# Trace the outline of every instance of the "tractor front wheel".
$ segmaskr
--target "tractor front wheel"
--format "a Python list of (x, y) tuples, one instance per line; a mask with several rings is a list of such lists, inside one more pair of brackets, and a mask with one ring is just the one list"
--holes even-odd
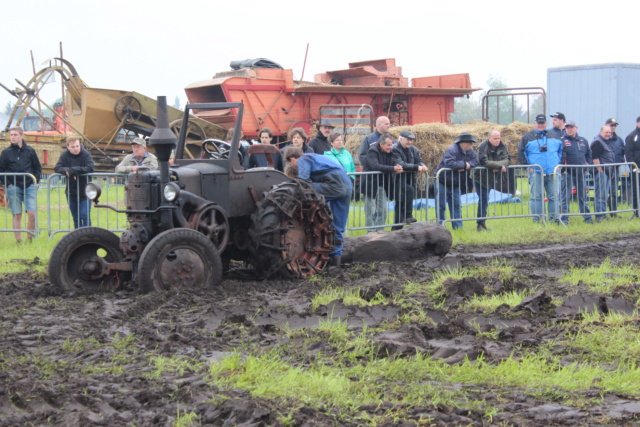
[(67, 291), (111, 291), (117, 289), (122, 283), (130, 279), (130, 271), (111, 271), (104, 268), (106, 264), (123, 262), (124, 257), (119, 247), (119, 238), (113, 233), (106, 229), (95, 227), (83, 227), (70, 232), (58, 242), (51, 253), (49, 265), (49, 275), (51, 282)]
[(177, 228), (162, 232), (149, 242), (141, 254), (138, 266), (138, 272), (136, 280), (142, 292), (148, 292), (154, 290), (161, 291), (178, 288), (188, 289), (200, 286), (216, 286), (222, 283), (222, 264), (220, 256), (212, 241), (206, 236), (194, 230), (185, 228)]

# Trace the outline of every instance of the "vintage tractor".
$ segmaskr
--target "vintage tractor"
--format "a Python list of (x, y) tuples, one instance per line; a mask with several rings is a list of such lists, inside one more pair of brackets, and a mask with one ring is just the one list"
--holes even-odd
[[(97, 183), (91, 181), (84, 191), (96, 206), (126, 213), (129, 225), (120, 237), (106, 229), (94, 227), (79, 228), (63, 237), (54, 248), (49, 263), (50, 281), (70, 291), (85, 290), (90, 291), (115, 290), (125, 282), (133, 282), (143, 291), (218, 285), (222, 280), (223, 268), (235, 259), (252, 265), (260, 276), (306, 277), (321, 272), (326, 267), (333, 244), (332, 213), (325, 200), (304, 182), (292, 179), (272, 168), (243, 169), (240, 163), (239, 138), (243, 112), (243, 103), (208, 103), (187, 105), (180, 133), (177, 138), (168, 125), (166, 97), (158, 97), (157, 127), (149, 138), (159, 160), (159, 170), (140, 170), (129, 174), (126, 186), (126, 211), (98, 203), (101, 190)], [(237, 115), (233, 142), (229, 143), (214, 139), (205, 140), (197, 153), (184, 153), (194, 148), (192, 144), (187, 145), (185, 131), (190, 110), (235, 110)], [(176, 151), (176, 165), (169, 167), (169, 157), (174, 147)], [(265, 146), (266, 153), (273, 147)]]

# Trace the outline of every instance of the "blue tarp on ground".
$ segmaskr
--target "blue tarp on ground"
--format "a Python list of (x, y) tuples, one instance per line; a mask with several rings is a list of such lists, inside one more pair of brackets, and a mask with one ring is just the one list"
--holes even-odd
[[(488, 196), (489, 204), (498, 203), (520, 203), (522, 202), (520, 198), (507, 193), (502, 193), (494, 190), (490, 190)], [(415, 199), (413, 203), (414, 209), (423, 209), (425, 205), (429, 208), (436, 208), (436, 203), (435, 199), (423, 199)], [(461, 206), (477, 204), (479, 200), (477, 193), (473, 192), (461, 196)], [(390, 202), (389, 206), (390, 210), (394, 206), (394, 202)]]
[[(498, 203), (522, 203), (520, 198), (507, 193), (502, 193), (494, 190), (490, 190), (488, 196), (489, 204)], [(424, 209), (426, 204), (427, 208), (436, 208), (436, 203), (435, 199), (428, 199), (422, 198), (413, 200), (413, 209)], [(461, 195), (461, 206), (477, 204), (479, 200), (478, 196), (475, 192)], [(396, 204), (393, 200), (388, 203), (388, 207), (391, 211)], [(352, 204), (351, 209), (356, 208)], [(357, 207), (357, 208), (362, 209), (362, 207)]]

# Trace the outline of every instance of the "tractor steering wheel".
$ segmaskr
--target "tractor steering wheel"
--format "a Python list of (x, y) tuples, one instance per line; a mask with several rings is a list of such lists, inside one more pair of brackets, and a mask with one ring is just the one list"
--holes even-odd
[(203, 141), (202, 146), (203, 150), (209, 155), (211, 159), (228, 159), (231, 150), (231, 146), (228, 142), (217, 139), (207, 139)]

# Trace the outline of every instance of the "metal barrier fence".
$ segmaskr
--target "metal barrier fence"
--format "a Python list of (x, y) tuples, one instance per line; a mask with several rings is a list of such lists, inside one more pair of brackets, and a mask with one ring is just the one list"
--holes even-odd
[(80, 226), (90, 225), (100, 227), (114, 231), (124, 231), (127, 227), (125, 215), (116, 213), (108, 209), (91, 209), (91, 202), (84, 197), (84, 186), (87, 181), (99, 183), (102, 189), (101, 203), (111, 205), (119, 209), (124, 209), (125, 199), (124, 188), (128, 174), (108, 173), (91, 173), (70, 180), (67, 176), (59, 174), (53, 174), (44, 182), (47, 200), (46, 208), (47, 224), (46, 229), (51, 237), (60, 232), (68, 232)]
[[(592, 215), (596, 220), (620, 213), (635, 212), (632, 206), (635, 197), (636, 206), (640, 206), (640, 192), (630, 195), (633, 185), (640, 189), (640, 176), (634, 163), (617, 163), (603, 166), (603, 175), (592, 165), (559, 165), (554, 174), (544, 175), (539, 165), (512, 165), (503, 173), (484, 168), (474, 168), (464, 173), (442, 168), (434, 178), (426, 173), (406, 172), (391, 175), (378, 172), (360, 172), (350, 173), (354, 180), (354, 189), (350, 209), (347, 230), (359, 230), (376, 231), (391, 227), (399, 228), (414, 221), (434, 221), (444, 225), (450, 221), (455, 229), (460, 227), (463, 221), (475, 221), (479, 223), (492, 219), (530, 217), (543, 223), (553, 219), (566, 224), (569, 218), (581, 216), (588, 222)], [(34, 235), (47, 231), (50, 237), (60, 232), (72, 232), (78, 220), (82, 224), (83, 208), (81, 196), (84, 192), (84, 181), (76, 179), (69, 184), (75, 187), (75, 200), (67, 197), (67, 176), (54, 174), (42, 180), (36, 188), (34, 219)], [(99, 182), (103, 190), (101, 202), (124, 210), (126, 174), (106, 173), (86, 174), (87, 180)], [(127, 228), (126, 216), (107, 209), (91, 209), (87, 201), (87, 223), (116, 232)], [(28, 215), (24, 215), (16, 225), (9, 206), (5, 205), (4, 215), (0, 221), (0, 231), (21, 233), (29, 230)], [(0, 179), (7, 203), (11, 192), (7, 185), (21, 179), (23, 186), (34, 176), (24, 173), (2, 173)], [(46, 224), (39, 224), (44, 217)], [(445, 213), (448, 204), (449, 216)]]
[(636, 189), (639, 183), (640, 175), (631, 171), (637, 171), (636, 163), (616, 163), (599, 166), (595, 165), (558, 165), (553, 172), (559, 177), (558, 184), (559, 203), (556, 208), (556, 216), (565, 226), (572, 216), (582, 216), (585, 222), (601, 221), (606, 219), (608, 214), (611, 217), (624, 212), (635, 212), (633, 208), (634, 196), (637, 207), (640, 194), (633, 194), (632, 189), (635, 180)]
[[(462, 221), (475, 221), (479, 224), (483, 224), (489, 219), (497, 219), (530, 217), (538, 221), (545, 221), (544, 205), (537, 194), (531, 192), (531, 180), (543, 175), (542, 168), (538, 165), (511, 165), (503, 171), (478, 167), (465, 171), (458, 171), (444, 168), (438, 171), (434, 179), (435, 197), (436, 221), (440, 224), (451, 222), (454, 229), (462, 227)], [(445, 216), (448, 207), (449, 217)]]
[(408, 222), (416, 222), (413, 220), (428, 221), (428, 210), (414, 207), (414, 199), (423, 198), (425, 188), (420, 182), (426, 182), (425, 178), (421, 180), (412, 173), (388, 174), (377, 172), (356, 172), (348, 174), (354, 178), (353, 194), (350, 207), (348, 230), (358, 230), (377, 231), (389, 227), (401, 227)]
[[(478, 167), (462, 172), (442, 168), (435, 177), (422, 173), (405, 173), (394, 175), (377, 172), (358, 172), (349, 174), (355, 178), (354, 193), (351, 203), (349, 220), (347, 230), (361, 230), (374, 231), (407, 225), (406, 217), (412, 217), (420, 221), (434, 221), (441, 224), (452, 223), (453, 228), (461, 227), (463, 221), (475, 221), (479, 224), (488, 220), (529, 217), (541, 223), (554, 222), (566, 224), (569, 216), (583, 215), (577, 196), (562, 198), (568, 191), (579, 192), (574, 185), (567, 188), (567, 182), (561, 170), (582, 169), (595, 169), (594, 165), (578, 166), (558, 166), (555, 174), (544, 174), (540, 165), (510, 165), (505, 172)], [(611, 214), (635, 212), (630, 204), (633, 196), (640, 207), (640, 194), (630, 195), (633, 182), (640, 188), (640, 176), (634, 163), (619, 163), (605, 166), (611, 170), (610, 179), (616, 183), (616, 197), (609, 200), (610, 208), (595, 205), (595, 192), (600, 190), (589, 178), (589, 174), (585, 172), (585, 189), (591, 214), (598, 214), (598, 218)], [(405, 191), (408, 176), (410, 189)]]
[[(39, 206), (37, 194), (38, 186), (34, 185), (36, 181), (35, 176), (29, 173), (0, 173), (0, 181), (3, 191), (2, 207), (4, 207), (4, 214), (0, 223), (0, 231), (16, 232), (16, 238), (20, 241), (22, 232), (30, 232), (34, 238), (39, 234), (38, 217)], [(16, 200), (22, 200), (19, 204)], [(13, 199), (13, 203), (9, 202)], [(22, 215), (25, 211), (26, 215)]]

